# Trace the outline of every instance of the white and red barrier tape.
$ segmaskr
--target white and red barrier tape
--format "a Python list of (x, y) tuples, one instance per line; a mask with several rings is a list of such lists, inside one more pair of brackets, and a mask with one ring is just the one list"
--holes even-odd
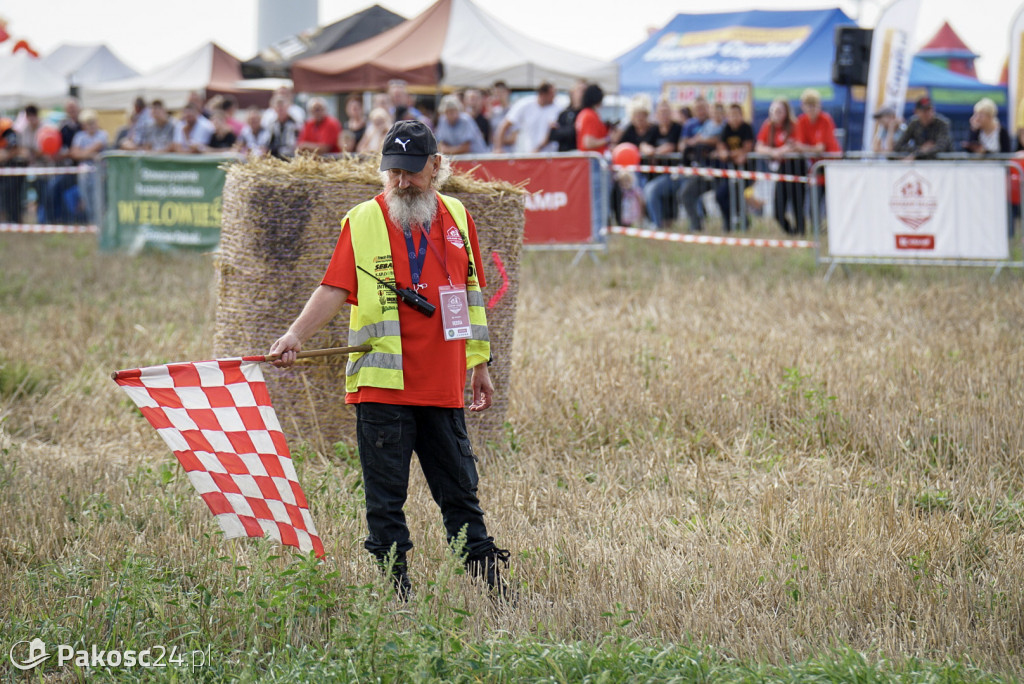
[(41, 224), (4, 223), (0, 223), (0, 233), (61, 233), (84, 234), (94, 234), (98, 233), (98, 227), (94, 225)]
[(779, 173), (705, 167), (675, 166), (647, 165), (614, 165), (610, 166), (614, 170), (623, 170), (647, 173), (661, 173), (673, 175), (710, 177), (740, 179), (763, 180), (812, 184), (820, 184), (820, 181), (804, 176)]
[(96, 173), (96, 168), (92, 166), (66, 166), (62, 167), (6, 167), (0, 168), (0, 176), (55, 175), (67, 175), (85, 173)]
[(607, 227), (607, 232), (617, 234), (648, 239), (695, 244), (736, 246), (785, 248), (815, 248), (815, 242), (806, 240), (797, 240), (719, 236), (661, 231), (618, 226)]

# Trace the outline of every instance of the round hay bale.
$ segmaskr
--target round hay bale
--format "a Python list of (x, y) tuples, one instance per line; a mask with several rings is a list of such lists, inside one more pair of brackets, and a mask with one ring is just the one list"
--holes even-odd
[[(213, 350), (218, 357), (264, 352), (291, 324), (323, 276), (339, 235), (341, 218), (354, 206), (380, 193), (379, 158), (328, 160), (302, 155), (288, 162), (270, 158), (229, 166), (224, 188), (220, 250), (218, 257), (218, 297)], [(456, 173), (441, 191), (462, 200), (476, 223), (487, 286), (484, 291), (494, 361), (490, 370), (497, 391), (492, 408), (480, 414), (467, 412), (467, 422), (477, 443), (502, 439), (506, 414), (524, 218), (523, 190), (507, 183), (482, 181)], [(298, 364), (287, 370), (265, 367), (266, 381), (283, 428), (289, 439), (307, 441), (322, 449), (339, 440), (354, 444), (355, 411), (345, 403), (344, 379), (347, 356), (341, 355)], [(344, 307), (341, 313), (304, 345), (306, 349), (347, 345), (349, 307)]]

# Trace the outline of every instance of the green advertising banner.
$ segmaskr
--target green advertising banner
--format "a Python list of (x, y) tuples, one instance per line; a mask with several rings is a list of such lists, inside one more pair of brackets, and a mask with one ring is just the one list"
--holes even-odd
[(221, 166), (226, 162), (235, 161), (238, 157), (218, 155), (153, 155), (138, 153), (113, 153), (105, 156), (106, 172), (106, 206), (105, 219), (100, 229), (100, 248), (106, 250), (122, 250), (137, 252), (147, 248), (204, 251), (215, 249), (219, 243), (223, 186), (226, 174)]

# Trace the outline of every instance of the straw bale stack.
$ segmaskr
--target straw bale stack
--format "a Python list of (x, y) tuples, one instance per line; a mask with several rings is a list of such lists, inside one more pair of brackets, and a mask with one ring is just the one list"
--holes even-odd
[[(379, 158), (330, 160), (301, 156), (289, 162), (267, 159), (229, 166), (223, 194), (222, 232), (218, 262), (218, 298), (214, 343), (217, 357), (263, 352), (287, 329), (322, 278), (337, 240), (341, 219), (350, 208), (380, 193)], [(487, 311), (494, 362), (490, 370), (497, 391), (493, 408), (481, 414), (467, 413), (467, 421), (477, 443), (502, 437), (507, 405), (524, 217), (523, 190), (508, 183), (479, 181), (467, 175), (454, 174), (442, 191), (463, 201), (477, 225), (486, 282), (483, 297), (489, 304), (506, 282), (504, 293)], [(342, 355), (299, 364), (288, 370), (265, 367), (266, 380), (285, 434), (292, 440), (309, 441), (321, 449), (339, 440), (354, 444), (354, 410), (344, 404), (344, 374), (347, 357)], [(306, 349), (347, 345), (349, 307), (304, 345)]]

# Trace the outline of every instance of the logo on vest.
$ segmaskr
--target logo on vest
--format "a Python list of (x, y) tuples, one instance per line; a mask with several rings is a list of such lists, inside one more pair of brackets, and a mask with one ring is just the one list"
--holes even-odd
[(460, 233), (455, 226), (450, 226), (446, 232), (446, 240), (454, 246), (460, 249), (464, 247), (464, 242)]

